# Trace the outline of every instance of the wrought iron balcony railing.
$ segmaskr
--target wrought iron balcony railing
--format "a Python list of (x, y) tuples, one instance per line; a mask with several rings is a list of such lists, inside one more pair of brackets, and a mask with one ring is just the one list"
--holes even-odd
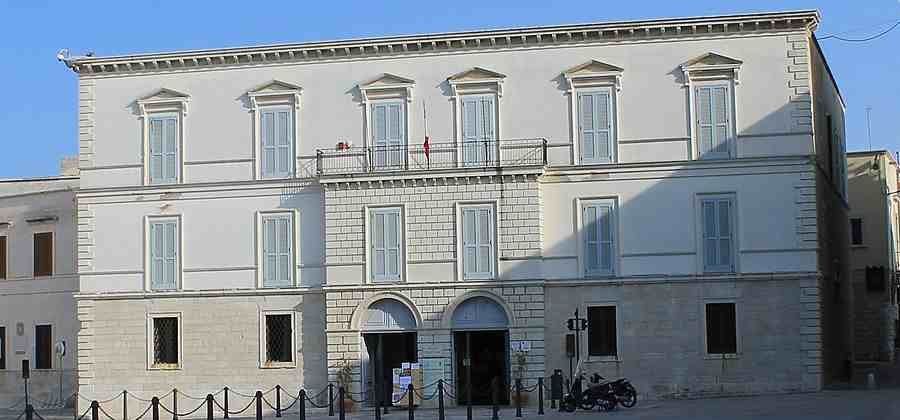
[(318, 149), (316, 157), (316, 170), (319, 175), (332, 175), (405, 171), (414, 170), (482, 168), (526, 166), (543, 166), (547, 164), (547, 140), (543, 138), (515, 139), (495, 141), (431, 142), (426, 149), (425, 144), (402, 145), (404, 144), (338, 149)]

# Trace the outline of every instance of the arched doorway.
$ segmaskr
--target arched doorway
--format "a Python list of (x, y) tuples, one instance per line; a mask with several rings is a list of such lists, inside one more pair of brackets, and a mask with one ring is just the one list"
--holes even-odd
[(492, 404), (492, 382), (497, 379), (499, 404), (508, 404), (509, 368), (508, 334), (509, 318), (505, 309), (494, 299), (484, 296), (474, 296), (463, 301), (454, 309), (451, 320), (453, 332), (455, 376), (460, 405), (467, 402), (470, 388), (472, 403), (476, 405)]
[(417, 325), (416, 318), (408, 306), (395, 298), (386, 297), (373, 302), (366, 308), (360, 323), (364, 349), (361, 353), (362, 359), (362, 381), (365, 397), (382, 395), (382, 401), (390, 401), (392, 390), (392, 369), (401, 367), (402, 363), (414, 363), (417, 359)]

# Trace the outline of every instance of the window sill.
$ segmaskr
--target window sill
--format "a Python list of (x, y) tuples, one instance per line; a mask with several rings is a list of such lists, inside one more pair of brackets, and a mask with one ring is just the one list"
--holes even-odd
[(462, 277), (462, 281), (486, 281), (497, 280), (496, 275), (495, 277), (492, 273), (491, 275)]
[(177, 364), (155, 364), (150, 366), (149, 370), (171, 371), (180, 370), (181, 366)]
[(740, 358), (740, 353), (714, 354), (710, 354), (708, 353), (704, 355), (704, 359), (709, 360), (734, 360)]
[(619, 363), (623, 360), (617, 356), (589, 356), (586, 362), (593, 363), (607, 363), (612, 362)]
[(293, 369), (297, 367), (295, 362), (264, 362), (260, 365), (260, 369)]
[(868, 248), (868, 245), (862, 244), (854, 244), (856, 245), (851, 245), (851, 249), (864, 249)]
[(587, 273), (583, 274), (583, 278), (586, 279), (608, 279), (615, 278), (617, 274), (608, 272), (606, 273)]

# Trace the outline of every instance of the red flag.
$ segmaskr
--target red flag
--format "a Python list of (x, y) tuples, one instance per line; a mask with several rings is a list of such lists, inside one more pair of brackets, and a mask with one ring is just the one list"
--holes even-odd
[(430, 140), (429, 136), (425, 135), (425, 140), (423, 144), (423, 147), (426, 159), (430, 161)]

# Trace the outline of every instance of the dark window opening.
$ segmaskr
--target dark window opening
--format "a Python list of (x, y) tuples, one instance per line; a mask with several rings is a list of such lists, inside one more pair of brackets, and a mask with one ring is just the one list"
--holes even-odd
[(52, 352), (53, 348), (52, 341), (52, 327), (49, 325), (37, 325), (35, 328), (35, 340), (34, 369), (52, 369)]
[(588, 352), (590, 356), (617, 356), (616, 310), (615, 306), (603, 306), (601, 307), (589, 307), (587, 319), (588, 321)]
[(828, 160), (827, 165), (828, 169), (828, 173), (831, 179), (835, 179), (835, 167), (834, 142), (833, 124), (831, 115), (826, 115), (827, 150)]
[(153, 318), (153, 355), (154, 365), (160, 365), (177, 366), (179, 358), (178, 356), (179, 346), (178, 318), (175, 317)]
[(0, 370), (6, 370), (6, 331), (5, 327), (0, 327)]
[(882, 266), (867, 266), (865, 269), (865, 274), (867, 289), (870, 292), (885, 292), (885, 268)]
[(34, 233), (34, 276), (49, 276), (53, 275), (53, 234), (50, 232), (46, 232), (42, 233)]
[(7, 279), (7, 236), (0, 236), (0, 279)]
[(851, 228), (851, 245), (863, 245), (862, 218), (850, 218)]
[(266, 363), (284, 363), (293, 361), (293, 346), (292, 339), (293, 333), (292, 322), (292, 318), (290, 314), (282, 314), (278, 315), (265, 315), (266, 341)]
[(737, 354), (736, 320), (735, 303), (711, 303), (706, 305), (707, 354)]

